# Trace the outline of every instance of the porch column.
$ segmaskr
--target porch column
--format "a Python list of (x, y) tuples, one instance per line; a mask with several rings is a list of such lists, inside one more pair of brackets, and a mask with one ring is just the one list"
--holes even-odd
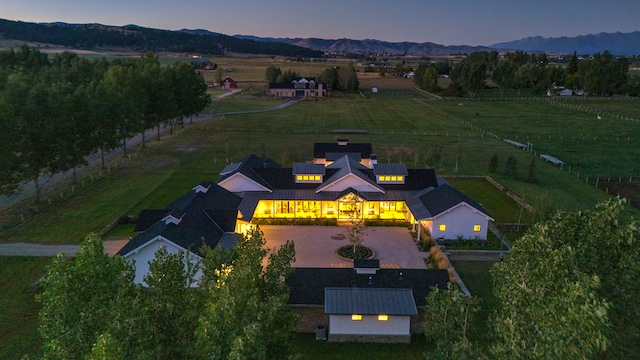
[(417, 222), (418, 226), (417, 241), (420, 242), (421, 240), (420, 234), (421, 230), (421, 220), (418, 220)]

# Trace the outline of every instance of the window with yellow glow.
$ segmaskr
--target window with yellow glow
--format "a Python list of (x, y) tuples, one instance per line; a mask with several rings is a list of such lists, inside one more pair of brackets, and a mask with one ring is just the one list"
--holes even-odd
[(403, 176), (397, 176), (397, 180), (398, 182), (402, 182), (403, 180)]
[(297, 175), (297, 179), (298, 181), (302, 181), (303, 177), (302, 175)]
[(352, 314), (351, 317), (352, 321), (361, 321), (362, 319), (362, 315), (356, 314)]
[(384, 315), (380, 314), (382, 315), (378, 315), (378, 321), (388, 321), (388, 315)]
[(481, 225), (477, 224), (475, 225), (474, 226), (474, 232), (480, 232), (481, 230)]
[(446, 225), (444, 224), (440, 224), (439, 226), (439, 230), (442, 231), (446, 231)]
[(315, 181), (320, 181), (320, 175), (315, 175), (314, 178)]

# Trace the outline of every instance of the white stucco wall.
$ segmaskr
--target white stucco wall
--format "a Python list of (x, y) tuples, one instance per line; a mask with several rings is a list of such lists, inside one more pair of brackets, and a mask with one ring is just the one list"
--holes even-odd
[(256, 191), (270, 191), (270, 190), (241, 174), (237, 173), (222, 181), (218, 185), (231, 192)]
[[(149, 263), (155, 259), (155, 254), (161, 246), (166, 247), (168, 253), (173, 254), (182, 251), (186, 253), (185, 249), (178, 246), (172, 242), (160, 237), (159, 237), (135, 251), (128, 254), (123, 258), (128, 261), (134, 260), (135, 274), (134, 283), (146, 286), (144, 281), (144, 277), (149, 271)], [(192, 265), (197, 263), (202, 259), (197, 255), (190, 253)], [(196, 283), (192, 284), (192, 286), (197, 286), (197, 282), (202, 276), (202, 271), (199, 269), (195, 276)]]
[(329, 326), (329, 334), (342, 335), (410, 335), (410, 316), (389, 316), (388, 321), (377, 321), (377, 315), (363, 315), (361, 321), (355, 321), (351, 320), (351, 315), (330, 315)]
[[(431, 230), (431, 234), (433, 238), (455, 239), (460, 235), (466, 239), (474, 239), (477, 237), (480, 239), (487, 239), (488, 220), (487, 216), (481, 212), (465, 203), (463, 203), (458, 206), (451, 209), (433, 218), (433, 222)], [(474, 229), (474, 225), (480, 225), (480, 231), (475, 233)], [(442, 224), (446, 225), (446, 231), (439, 230)]]

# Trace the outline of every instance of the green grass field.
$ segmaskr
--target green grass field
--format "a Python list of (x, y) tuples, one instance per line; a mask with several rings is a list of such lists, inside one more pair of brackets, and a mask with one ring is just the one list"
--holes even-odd
[(44, 273), (44, 267), (51, 262), (51, 258), (29, 257), (0, 257), (0, 359), (21, 359), (25, 353), (36, 357), (40, 352), (41, 340), (37, 332), (39, 306), (35, 301), (35, 291), (29, 289), (30, 285), (38, 280)]
[[(26, 202), (0, 212), (0, 242), (78, 243), (88, 232), (99, 231), (120, 216), (133, 215), (146, 208), (162, 208), (202, 180), (216, 180), (219, 172), (226, 164), (237, 161), (250, 153), (270, 157), (285, 166), (310, 160), (315, 142), (331, 142), (340, 137), (348, 137), (351, 142), (371, 142), (380, 162), (404, 162), (410, 167), (426, 167), (428, 153), (435, 145), (444, 147), (442, 163), (437, 169), (438, 174), (450, 178), (452, 183), (484, 205), (498, 222), (515, 222), (519, 207), (483, 181), (459, 180), (460, 175), (483, 176), (489, 175), (539, 209), (575, 210), (589, 208), (609, 196), (586, 182), (586, 176), (639, 175), (640, 126), (636, 123), (606, 116), (600, 121), (589, 111), (537, 99), (491, 100), (430, 100), (414, 89), (412, 81), (371, 77), (362, 83), (380, 88), (380, 93), (366, 98), (356, 94), (334, 93), (330, 99), (302, 102), (280, 111), (242, 115), (216, 116), (210, 121), (189, 127), (173, 136), (164, 136), (161, 141), (150, 141), (147, 148), (130, 149), (135, 155), (125, 162), (119, 157), (109, 161), (109, 172), (91, 168), (82, 170), (72, 193), (70, 183), (62, 183), (45, 192), (35, 215), (29, 210), (33, 204)], [(0, 258), (0, 309), (3, 333), (0, 342), (0, 358), (21, 354), (38, 342), (36, 332), (37, 322), (32, 294), (25, 292), (25, 288), (42, 274), (45, 259)], [(455, 265), (471, 291), (483, 299), (483, 317), (488, 317), (493, 306), (487, 269), (480, 263)], [(282, 102), (263, 97), (256, 84), (250, 93), (227, 98), (212, 105), (214, 113), (269, 108)], [(571, 165), (571, 172), (537, 160), (536, 183), (523, 181), (532, 156), (502, 141), (504, 137), (522, 142), (530, 141), (536, 153), (551, 154)], [(313, 349), (318, 358), (335, 357), (336, 352), (345, 349), (345, 358), (358, 358), (364, 345), (351, 346), (321, 343), (301, 335), (296, 341), (297, 349)], [(640, 102), (633, 100), (598, 100), (584, 105), (625, 117), (638, 117)], [(241, 60), (225, 58), (224, 66), (236, 67), (234, 78), (259, 81), (266, 65), (254, 59)], [(407, 353), (403, 358), (421, 358), (423, 346), (375, 346), (382, 359)], [(505, 159), (511, 152), (516, 158), (520, 178), (512, 179), (502, 173)], [(495, 153), (499, 156), (499, 171), (490, 175), (487, 170), (490, 157)], [(130, 235), (131, 227), (117, 227), (110, 235)], [(310, 71), (327, 64), (295, 64)], [(366, 130), (365, 134), (343, 134), (339, 130)], [(638, 211), (630, 208), (628, 213), (638, 218)], [(277, 63), (284, 70), (293, 63)]]

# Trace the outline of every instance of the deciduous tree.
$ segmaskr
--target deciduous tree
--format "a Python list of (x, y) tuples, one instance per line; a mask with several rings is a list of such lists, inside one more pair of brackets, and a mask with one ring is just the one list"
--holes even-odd
[(202, 358), (229, 359), (280, 359), (287, 358), (290, 352), (290, 340), (295, 330), (296, 318), (287, 305), (289, 291), (283, 279), (292, 271), (290, 265), (295, 259), (293, 242), (289, 242), (269, 257), (266, 267), (262, 265), (266, 254), (262, 232), (257, 227), (250, 230), (239, 242), (234, 260), (230, 264), (222, 265), (213, 277), (208, 278), (213, 281), (201, 284), (205, 289), (207, 297), (204, 310), (200, 319), (197, 331), (198, 344)]

